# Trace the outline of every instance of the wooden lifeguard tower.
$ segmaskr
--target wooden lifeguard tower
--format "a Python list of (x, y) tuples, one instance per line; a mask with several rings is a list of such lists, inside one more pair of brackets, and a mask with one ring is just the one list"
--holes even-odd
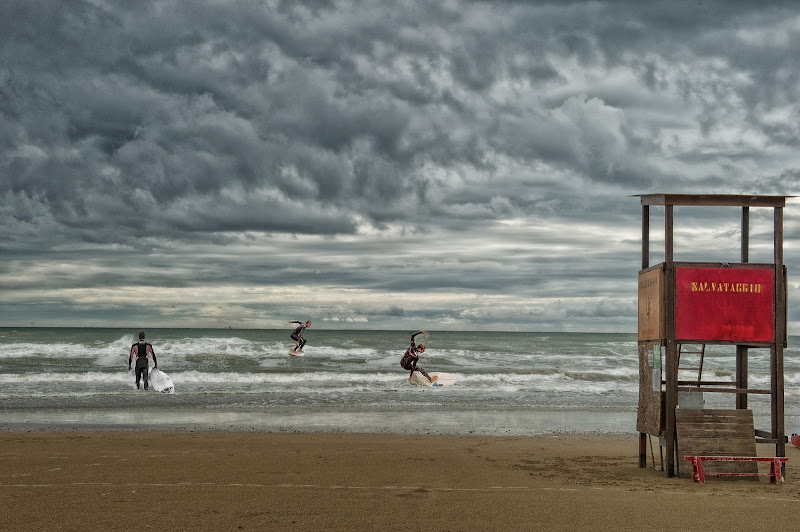
[[(655, 194), (640, 195), (642, 210), (642, 267), (638, 277), (638, 341), (640, 382), (637, 427), (639, 434), (639, 467), (646, 467), (648, 435), (658, 437), (666, 459), (665, 470), (668, 477), (676, 476), (676, 460), (686, 454), (731, 454), (739, 456), (755, 456), (756, 443), (775, 444), (775, 456), (785, 457), (784, 382), (783, 352), (786, 345), (786, 274), (783, 255), (783, 211), (787, 196)], [(675, 262), (673, 255), (673, 206), (716, 207), (741, 207), (741, 259), (739, 263)], [(774, 209), (774, 263), (758, 264), (749, 262), (749, 210), (752, 206)], [(703, 354), (708, 343), (735, 346), (735, 381), (702, 380)], [(756, 389), (748, 387), (748, 352), (750, 348), (770, 349), (770, 389)], [(651, 266), (649, 260), (650, 206), (664, 206), (665, 243), (664, 262)], [(726, 393), (735, 395), (735, 408), (728, 410), (710, 410), (691, 403), (679, 406), (679, 394), (699, 393)], [(752, 411), (748, 409), (748, 394), (762, 394), (771, 396), (771, 426), (768, 431), (754, 429)], [(696, 380), (679, 380), (680, 358), (690, 352), (698, 363)]]

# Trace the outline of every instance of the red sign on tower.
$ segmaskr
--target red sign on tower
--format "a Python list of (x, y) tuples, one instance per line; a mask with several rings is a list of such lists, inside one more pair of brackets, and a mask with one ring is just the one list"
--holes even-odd
[(774, 270), (766, 268), (722, 268), (678, 267), (676, 271), (676, 336), (678, 340), (750, 342), (772, 342), (774, 338)]

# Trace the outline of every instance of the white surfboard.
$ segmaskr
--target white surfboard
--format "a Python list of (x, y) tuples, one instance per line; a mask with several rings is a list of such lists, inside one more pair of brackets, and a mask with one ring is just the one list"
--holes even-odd
[(431, 387), (453, 386), (458, 380), (456, 375), (448, 373), (432, 372), (428, 372), (429, 376), (437, 378), (432, 382), (428, 381), (420, 372), (415, 371), (411, 380), (412, 384), (416, 384)]
[(304, 356), (304, 352), (302, 351), (296, 351), (290, 350), (288, 354), (291, 356)]
[(156, 391), (164, 393), (174, 393), (174, 385), (172, 379), (165, 373), (156, 368), (152, 368), (149, 373), (149, 385)]

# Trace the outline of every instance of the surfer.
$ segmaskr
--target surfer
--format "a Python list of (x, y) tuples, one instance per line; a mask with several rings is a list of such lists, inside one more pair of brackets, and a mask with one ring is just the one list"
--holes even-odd
[(415, 341), (415, 337), (420, 334), (425, 334), (427, 330), (421, 330), (411, 335), (411, 342), (409, 347), (405, 352), (401, 360), (400, 364), (405, 370), (410, 370), (409, 381), (411, 381), (413, 376), (414, 371), (419, 371), (428, 381), (432, 383), (436, 381), (437, 377), (432, 377), (421, 368), (417, 367), (417, 363), (419, 359), (419, 354), (425, 352), (425, 345), (423, 344), (416, 345)]
[(295, 353), (301, 351), (306, 343), (306, 341), (303, 336), (303, 334), (307, 328), (311, 327), (311, 320), (304, 322), (294, 320), (287, 322), (291, 324), (296, 323), (300, 325), (290, 334), (291, 339), (295, 340), (296, 344), (295, 348), (290, 352)]
[(157, 368), (157, 360), (152, 345), (145, 341), (145, 334), (143, 331), (138, 334), (139, 341), (133, 344), (130, 351), (129, 360), (129, 371), (131, 370), (132, 360), (136, 357), (135, 380), (137, 389), (140, 389), (140, 380), (143, 380), (144, 389), (148, 391), (148, 381), (149, 369), (148, 356), (152, 357), (154, 364), (154, 368)]

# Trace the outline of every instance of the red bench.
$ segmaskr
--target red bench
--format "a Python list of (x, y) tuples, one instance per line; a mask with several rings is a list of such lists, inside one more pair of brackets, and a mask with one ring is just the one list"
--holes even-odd
[[(706, 476), (770, 476), (770, 483), (781, 483), (784, 481), (782, 473), (782, 465), (789, 459), (784, 457), (753, 457), (731, 456), (701, 456), (685, 456), (685, 459), (691, 461), (693, 466), (693, 471), (692, 478), (694, 481), (704, 483)], [(770, 462), (770, 468), (769, 473), (731, 472), (704, 472), (702, 461), (720, 461), (733, 462), (740, 461), (763, 462)]]

